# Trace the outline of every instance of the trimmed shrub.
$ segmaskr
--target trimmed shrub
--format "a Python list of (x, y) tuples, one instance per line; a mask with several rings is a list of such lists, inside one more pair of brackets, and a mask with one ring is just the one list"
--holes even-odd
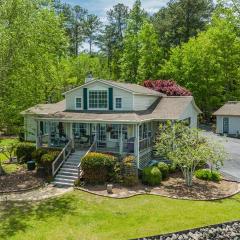
[(159, 169), (157, 169), (159, 168), (154, 166), (152, 167), (147, 167), (143, 169), (142, 176), (142, 182), (145, 184), (152, 186), (158, 185), (160, 184), (162, 179), (162, 175)]
[(103, 183), (108, 181), (111, 180), (112, 176), (114, 172), (114, 168), (116, 164), (116, 160), (115, 157), (107, 154), (93, 152), (91, 153), (90, 153), (81, 160), (81, 167), (83, 171), (83, 179), (88, 183)]
[(221, 180), (221, 176), (219, 172), (213, 171), (212, 172), (208, 169), (200, 169), (196, 171), (195, 170), (195, 174), (196, 178), (203, 180), (209, 181), (213, 181), (218, 182)]
[(169, 167), (166, 163), (162, 162), (159, 162), (157, 166), (160, 171), (162, 174), (162, 178), (163, 180), (166, 179), (169, 173)]
[(169, 173), (175, 173), (177, 169), (177, 167), (175, 163), (170, 164), (168, 165), (169, 171)]
[(33, 159), (37, 162), (35, 163), (40, 163), (41, 159), (43, 155), (48, 153), (48, 149), (44, 148), (39, 148), (33, 152), (32, 155), (32, 159)]
[(50, 151), (47, 153), (42, 155), (40, 162), (39, 163), (38, 162), (39, 166), (44, 167), (48, 175), (51, 175), (52, 168), (52, 164), (54, 161), (58, 156), (60, 152), (61, 151)]
[(138, 184), (138, 172), (136, 164), (136, 157), (132, 155), (129, 155), (124, 158), (122, 162), (123, 166), (123, 184), (128, 187), (132, 187)]
[(36, 149), (36, 148), (35, 144), (31, 143), (27, 143), (26, 142), (18, 144), (16, 150), (16, 154), (18, 161), (18, 162), (23, 163), (24, 163), (31, 160), (32, 158), (32, 154)]

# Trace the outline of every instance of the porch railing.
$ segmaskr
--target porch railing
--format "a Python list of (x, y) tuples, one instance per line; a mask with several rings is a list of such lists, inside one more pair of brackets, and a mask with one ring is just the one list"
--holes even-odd
[(70, 139), (66, 145), (62, 150), (56, 159), (52, 164), (52, 176), (56, 176), (55, 175), (59, 169), (71, 153), (72, 149), (72, 140)]
[(38, 148), (43, 146), (43, 144), (48, 144), (48, 138), (49, 138), (47, 134), (43, 135), (37, 136), (37, 141), (36, 139), (37, 142), (36, 147)]
[[(88, 154), (94, 150), (95, 151), (96, 150), (96, 146), (97, 142), (95, 138), (92, 144), (88, 150), (82, 158), (86, 157)], [(81, 159), (80, 162), (77, 168), (78, 168), (78, 179), (80, 179), (81, 169)]]
[(140, 152), (145, 150), (153, 146), (154, 144), (153, 138), (146, 138), (139, 141), (139, 150)]

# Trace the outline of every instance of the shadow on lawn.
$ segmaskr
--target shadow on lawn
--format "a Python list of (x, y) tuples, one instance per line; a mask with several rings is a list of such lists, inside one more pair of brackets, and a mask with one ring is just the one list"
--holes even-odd
[(0, 204), (0, 239), (8, 239), (13, 236), (19, 232), (24, 232), (31, 228), (31, 221), (32, 219), (40, 221), (45, 221), (49, 216), (61, 219), (65, 214), (71, 214), (73, 215), (75, 211), (76, 205), (74, 205), (74, 197), (69, 196), (66, 198), (61, 198), (53, 199), (43, 202), (35, 204), (27, 202), (9, 202)]

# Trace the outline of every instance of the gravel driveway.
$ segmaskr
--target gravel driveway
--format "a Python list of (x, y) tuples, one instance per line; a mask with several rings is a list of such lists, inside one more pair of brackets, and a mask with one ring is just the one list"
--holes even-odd
[(228, 154), (228, 159), (225, 160), (224, 165), (221, 170), (221, 171), (225, 177), (231, 180), (237, 181), (240, 182), (240, 139), (231, 138), (227, 137), (220, 136), (215, 134), (211, 132), (206, 131), (205, 130), (204, 135), (220, 142), (224, 145), (225, 149), (229, 155)]

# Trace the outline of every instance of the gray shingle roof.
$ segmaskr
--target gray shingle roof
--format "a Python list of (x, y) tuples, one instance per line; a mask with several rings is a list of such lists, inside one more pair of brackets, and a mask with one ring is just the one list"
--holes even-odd
[[(122, 111), (117, 112), (115, 111), (106, 111), (108, 112), (100, 111), (65, 111), (65, 100), (55, 104), (45, 104), (37, 105), (21, 113), (24, 114), (32, 114), (36, 115), (40, 118), (44, 118), (65, 120), (69, 121), (100, 122), (139, 122), (151, 120), (178, 120), (191, 102), (195, 105), (194, 101), (192, 96), (186, 96), (182, 97), (163, 97), (156, 100), (148, 110), (142, 111), (134, 111), (130, 112)], [(201, 112), (197, 109), (199, 113)]]
[(124, 89), (131, 92), (135, 94), (148, 95), (161, 96), (165, 96), (165, 94), (158, 92), (140, 85), (136, 84), (126, 83), (115, 81), (99, 79), (95, 79), (85, 84), (72, 89), (64, 93), (65, 94), (73, 91), (80, 88), (97, 81), (101, 82), (105, 84), (114, 86), (118, 88)]
[(215, 112), (212, 114), (216, 116), (218, 115), (221, 116), (240, 116), (240, 102), (238, 101), (230, 101), (225, 104)]

